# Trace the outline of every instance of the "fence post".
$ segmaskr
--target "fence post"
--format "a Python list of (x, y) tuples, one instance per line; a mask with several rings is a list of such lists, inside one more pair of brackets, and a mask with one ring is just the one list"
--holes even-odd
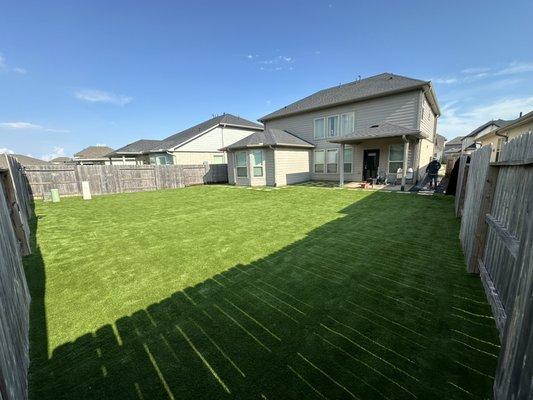
[(480, 211), (475, 230), (475, 238), (473, 242), (473, 249), (471, 255), (470, 260), (467, 260), (467, 272), (472, 273), (479, 273), (479, 261), (483, 255), (485, 247), (488, 228), (486, 221), (486, 215), (490, 213), (492, 206), (497, 181), (499, 173), (499, 168), (495, 166), (488, 166), (487, 174), (482, 191), (481, 205), (479, 204)]

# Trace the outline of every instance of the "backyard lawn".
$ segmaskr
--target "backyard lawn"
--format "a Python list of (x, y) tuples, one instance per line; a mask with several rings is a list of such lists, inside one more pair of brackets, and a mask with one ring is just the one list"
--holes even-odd
[(35, 202), (35, 253), (24, 260), (32, 297), (30, 399), (130, 398), (135, 399), (207, 399), (226, 398), (259, 399), (429, 399), (490, 398), (499, 345), (497, 332), (478, 277), (466, 275), (458, 238), (459, 223), (453, 213), (453, 203), (449, 198), (312, 187), (262, 189), (204, 186), (176, 190), (104, 196), (85, 202), (79, 198), (65, 198), (59, 203)]

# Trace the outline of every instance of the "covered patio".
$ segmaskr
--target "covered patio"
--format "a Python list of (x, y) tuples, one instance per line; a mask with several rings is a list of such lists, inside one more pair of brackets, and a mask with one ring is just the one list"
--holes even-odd
[[(412, 184), (416, 182), (420, 160), (420, 150), (418, 146), (420, 139), (424, 138), (420, 131), (405, 128), (398, 125), (383, 122), (371, 125), (367, 128), (357, 130), (346, 136), (330, 139), (329, 142), (340, 144), (339, 159), (339, 165), (343, 166), (345, 162), (344, 157), (346, 145), (363, 148), (363, 157), (362, 182), (370, 182), (375, 186), (380, 186), (380, 190), (388, 186), (393, 190), (398, 190), (405, 191), (408, 179)], [(385, 162), (380, 157), (380, 149), (370, 149), (374, 143), (383, 146), (383, 143), (390, 148)], [(344, 168), (339, 168), (339, 186), (345, 186), (345, 173)], [(389, 176), (396, 176), (401, 169), (400, 180), (393, 185), (387, 184)], [(387, 168), (384, 176), (380, 171), (385, 163)], [(379, 178), (384, 178), (383, 185), (378, 185)], [(358, 182), (350, 182), (350, 186), (358, 185)], [(396, 146), (393, 151), (392, 146)]]

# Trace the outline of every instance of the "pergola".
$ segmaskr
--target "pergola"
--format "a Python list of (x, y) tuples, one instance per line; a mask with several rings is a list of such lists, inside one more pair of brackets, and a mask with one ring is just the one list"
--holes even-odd
[[(404, 143), (404, 153), (402, 170), (401, 189), (403, 192), (405, 189), (406, 176), (408, 163), (409, 141), (413, 139), (417, 140), (425, 137), (419, 130), (412, 130), (393, 124), (385, 122), (372, 125), (369, 128), (357, 129), (351, 134), (337, 138), (331, 138), (328, 142), (340, 144), (341, 148), (339, 153), (339, 165), (344, 165), (344, 150), (346, 144), (355, 145), (360, 144), (366, 141), (389, 138), (396, 138), (401, 137)], [(339, 183), (341, 187), (344, 185), (344, 168), (340, 168)]]

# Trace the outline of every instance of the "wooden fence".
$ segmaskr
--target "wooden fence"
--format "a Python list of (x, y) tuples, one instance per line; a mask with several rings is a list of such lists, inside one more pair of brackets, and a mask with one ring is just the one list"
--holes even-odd
[(30, 296), (22, 264), (22, 252), (29, 253), (29, 242), (25, 241), (29, 232), (28, 221), (31, 215), (31, 200), (24, 184), (24, 178), (20, 164), (13, 158), (5, 156), (0, 171), (1, 180), (0, 185), (0, 400), (15, 400), (27, 398), (27, 374), (29, 363), (29, 314)]
[(227, 164), (217, 164), (213, 165), (203, 164), (201, 165), (143, 165), (139, 166), (121, 165), (95, 165), (91, 166), (79, 165), (51, 165), (29, 166), (25, 167), (25, 174), (34, 197), (44, 197), (49, 195), (51, 189), (58, 189), (60, 194), (65, 196), (82, 195), (82, 181), (89, 181), (91, 193), (97, 195), (179, 188), (187, 186), (211, 183), (222, 183), (228, 181)]
[(499, 330), (502, 343), (498, 368), (495, 375), (494, 392), (495, 399), (533, 399), (533, 133), (521, 136), (505, 144), (500, 154), (500, 162), (490, 163), (491, 146), (483, 147), (472, 154), (470, 162), (459, 165), (466, 180), (463, 186), (463, 202), (457, 195), (456, 208), (462, 216), (460, 237), (468, 272), (479, 273)]

